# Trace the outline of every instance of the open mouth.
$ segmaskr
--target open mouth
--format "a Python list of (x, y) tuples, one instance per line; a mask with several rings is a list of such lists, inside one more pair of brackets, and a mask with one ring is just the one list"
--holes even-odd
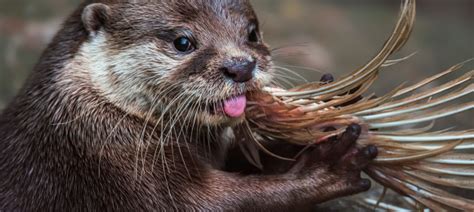
[(208, 112), (211, 114), (215, 115), (224, 114), (229, 117), (232, 118), (237, 118), (242, 116), (245, 112), (246, 107), (247, 103), (247, 99), (245, 95), (241, 93), (241, 95), (234, 96), (223, 100), (218, 102), (219, 103), (211, 104), (207, 107)]

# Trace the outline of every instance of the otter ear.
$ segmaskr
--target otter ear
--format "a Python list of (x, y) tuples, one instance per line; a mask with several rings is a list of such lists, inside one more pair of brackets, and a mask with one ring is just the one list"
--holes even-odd
[(82, 21), (85, 28), (85, 29), (91, 33), (94, 33), (100, 30), (108, 21), (112, 13), (110, 7), (104, 4), (100, 3), (94, 3), (85, 7), (82, 14)]

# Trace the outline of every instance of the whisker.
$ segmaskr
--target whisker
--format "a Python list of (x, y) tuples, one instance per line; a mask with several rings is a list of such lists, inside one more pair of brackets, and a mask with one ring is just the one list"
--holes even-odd
[(287, 73), (292, 74), (303, 81), (303, 82), (308, 83), (308, 80), (300, 74), (288, 68), (287, 68), (280, 66), (274, 66), (274, 70), (275, 69), (283, 71), (286, 71)]
[(305, 47), (306, 47), (311, 43), (307, 42), (300, 42), (302, 43), (290, 44), (284, 45), (277, 47), (273, 48), (270, 50), (272, 53), (284, 50), (291, 48), (300, 47), (298, 48)]
[(302, 66), (293, 65), (287, 64), (282, 64), (284, 65), (280, 65), (286, 67), (299, 69), (304, 70), (311, 71), (322, 74), (323, 74), (327, 73), (323, 71), (318, 69)]

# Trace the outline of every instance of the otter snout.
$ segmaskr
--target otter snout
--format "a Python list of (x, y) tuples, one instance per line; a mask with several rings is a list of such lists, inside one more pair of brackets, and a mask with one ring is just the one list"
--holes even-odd
[(257, 64), (255, 59), (249, 60), (246, 58), (233, 58), (233, 59), (226, 61), (220, 69), (225, 76), (230, 79), (237, 83), (243, 83), (249, 81), (253, 78), (255, 67), (256, 69), (256, 64)]

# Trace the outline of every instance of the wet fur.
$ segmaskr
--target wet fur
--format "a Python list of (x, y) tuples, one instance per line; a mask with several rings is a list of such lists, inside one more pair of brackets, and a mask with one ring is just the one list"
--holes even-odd
[[(353, 174), (341, 173), (339, 178), (327, 173), (327, 165), (320, 165), (313, 174), (292, 173), (265, 175), (258, 170), (252, 170), (248, 163), (236, 164), (231, 162), (244, 160), (236, 147), (223, 138), (223, 133), (234, 121), (203, 114), (203, 104), (255, 89), (270, 81), (268, 74), (271, 64), (270, 53), (264, 43), (247, 45), (243, 39), (250, 20), (257, 20), (247, 1), (195, 1), (176, 0), (151, 3), (118, 3), (114, 1), (103, 1), (111, 8), (83, 24), (83, 9), (93, 1), (82, 4), (68, 20), (46, 50), (21, 92), (2, 114), (0, 122), (0, 211), (139, 211), (184, 210), (247, 210), (268, 209), (281, 210), (319, 202), (358, 191), (367, 189), (367, 185), (357, 184), (359, 168)], [(246, 84), (237, 86), (229, 84), (218, 71), (218, 66), (229, 54), (251, 56), (259, 60), (259, 70), (254, 80)], [(203, 46), (191, 56), (175, 55), (169, 45), (176, 36), (176, 28), (192, 27)], [(312, 193), (307, 191), (319, 184), (322, 190)], [(229, 148), (231, 153), (226, 162), (226, 152)], [(328, 189), (322, 185), (332, 185)]]

